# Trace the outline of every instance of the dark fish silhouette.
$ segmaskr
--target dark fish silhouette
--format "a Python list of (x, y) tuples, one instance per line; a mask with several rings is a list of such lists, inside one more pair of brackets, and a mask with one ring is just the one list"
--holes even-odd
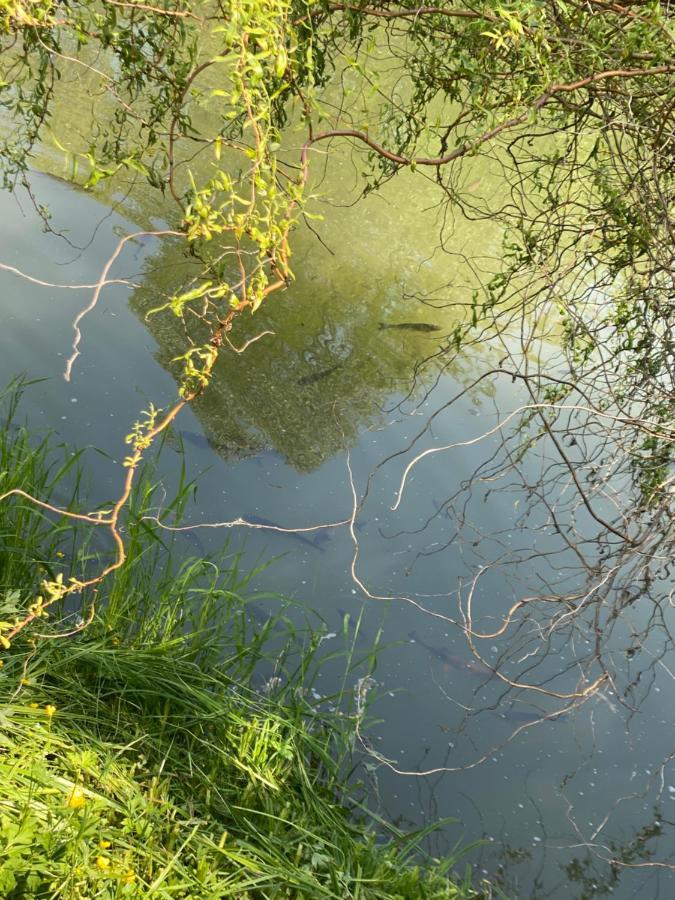
[(385, 323), (379, 322), (379, 330), (389, 330), (387, 329), (406, 330), (427, 333), (441, 330), (441, 327), (437, 325), (428, 323), (410, 323), (406, 322), (402, 323)]
[(300, 386), (307, 386), (320, 381), (327, 377), (341, 367), (341, 363), (338, 363), (326, 369), (311, 373), (299, 379), (296, 383)]
[[(279, 533), (284, 534), (306, 545), (324, 552), (325, 548), (321, 545), (330, 538), (325, 532), (321, 532), (314, 538), (310, 538), (299, 532), (280, 530)], [(283, 527), (271, 520), (253, 515), (242, 516), (247, 521), (253, 524), (271, 527), (277, 529), (283, 529)]]
[(435, 646), (428, 644), (420, 639), (415, 632), (410, 632), (408, 637), (427, 650), (430, 654), (445, 664), (449, 665), (458, 670), (463, 671), (474, 677), (484, 679), (494, 676), (494, 670), (487, 666), (477, 661), (464, 658), (450, 653), (444, 648)]

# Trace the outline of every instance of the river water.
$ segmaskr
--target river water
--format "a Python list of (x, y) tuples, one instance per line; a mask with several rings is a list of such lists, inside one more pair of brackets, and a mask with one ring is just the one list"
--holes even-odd
[[(501, 235), (483, 223), (455, 222), (443, 254), (433, 250), (438, 224), (432, 185), (401, 178), (355, 206), (335, 204), (335, 196), (354, 195), (358, 180), (346, 155), (318, 187), (327, 220), (294, 235), (296, 283), (283, 295), (274, 295), (238, 336), (273, 331), (242, 354), (227, 353), (206, 396), (182, 416), (157, 465), (169, 497), (183, 467), (198, 486), (185, 521), (200, 525), (242, 518), (292, 529), (353, 519), (353, 526), (290, 534), (268, 528), (199, 529), (176, 538), (186, 555), (217, 549), (227, 538), (249, 566), (276, 557), (254, 583), (295, 600), (289, 616), (314, 609), (324, 623), (326, 650), (338, 649), (345, 616), (350, 628), (362, 616), (356, 645), (366, 651), (381, 627), (383, 644), (370, 687), (372, 718), (362, 756), (373, 778), (373, 802), (404, 828), (455, 817), (427, 843), (438, 854), (459, 842), (483, 841), (466, 858), (479, 878), (486, 873), (513, 898), (675, 897), (675, 880), (666, 866), (674, 845), (670, 815), (675, 809), (672, 712), (675, 666), (666, 627), (646, 628), (669, 583), (634, 587), (605, 647), (617, 677), (584, 694), (599, 673), (585, 665), (597, 632), (582, 618), (553, 630), (545, 604), (501, 630), (507, 611), (522, 598), (620, 590), (589, 581), (569, 544), (553, 526), (551, 509), (579, 534), (591, 535), (593, 524), (557, 480), (546, 498), (535, 488), (556, 463), (554, 448), (544, 440), (515, 465), (516, 420), (508, 415), (529, 401), (523, 386), (498, 368), (509, 336), (438, 354), (456, 322), (453, 301), (466, 300), (478, 279), (496, 268)], [(148, 402), (167, 407), (176, 394), (173, 359), (184, 346), (175, 320), (145, 314), (191, 275), (193, 263), (170, 240), (144, 239), (129, 243), (110, 274), (128, 283), (107, 285), (95, 309), (83, 320), (81, 350), (69, 383), (62, 376), (73, 338), (72, 320), (91, 297), (91, 288), (43, 286), (1, 270), (0, 382), (22, 372), (44, 380), (28, 389), (20, 413), (40, 433), (52, 428), (60, 440), (85, 452), (91, 506), (119, 492), (125, 433)], [(33, 174), (33, 191), (53, 214), (46, 232), (26, 192), (0, 195), (0, 262), (53, 285), (93, 285), (121, 236), (162, 220), (136, 216), (121, 195), (104, 202), (47, 175)], [(469, 172), (466, 182), (490, 189), (487, 172)], [(329, 695), (334, 686), (328, 667), (316, 689)], [(469, 616), (476, 637), (474, 656), (465, 636)], [(435, 331), (390, 327), (412, 323), (432, 325)], [(405, 467), (426, 450), (404, 480)]]

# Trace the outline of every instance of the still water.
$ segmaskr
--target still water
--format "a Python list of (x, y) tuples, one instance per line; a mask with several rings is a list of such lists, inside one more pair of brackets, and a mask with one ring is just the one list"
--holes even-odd
[[(646, 628), (668, 581), (625, 589), (589, 577), (553, 522), (553, 512), (588, 540), (594, 526), (558, 479), (545, 497), (536, 488), (557, 460), (546, 440), (515, 465), (511, 413), (529, 401), (523, 387), (498, 366), (509, 338), (489, 339), (460, 353), (446, 346), (455, 320), (452, 301), (467, 297), (478, 277), (465, 258), (480, 259), (482, 274), (495, 269), (500, 235), (478, 223), (456, 223), (448, 253), (429, 251), (437, 225), (430, 186), (410, 188), (404, 177), (354, 207), (336, 207), (323, 185), (327, 216), (319, 241), (308, 228), (295, 234), (295, 285), (246, 323), (243, 337), (271, 331), (242, 355), (224, 356), (215, 383), (194, 409), (183, 412), (158, 467), (169, 497), (184, 465), (198, 488), (185, 520), (196, 525), (243, 519), (289, 529), (353, 520), (321, 531), (288, 533), (270, 528), (203, 529), (178, 535), (186, 555), (219, 547), (226, 538), (250, 566), (275, 556), (254, 586), (279, 592), (322, 617), (328, 649), (338, 649), (343, 622), (363, 616), (356, 642), (366, 650), (381, 627), (385, 636), (369, 697), (375, 723), (367, 733), (363, 758), (373, 776), (373, 802), (401, 826), (421, 826), (448, 816), (458, 819), (429, 840), (433, 852), (441, 853), (456, 842), (484, 841), (466, 857), (477, 873), (501, 881), (511, 898), (675, 897), (675, 880), (666, 866), (673, 849), (671, 815), (675, 810), (672, 713), (675, 664), (666, 627)], [(43, 380), (29, 388), (20, 411), (32, 429), (48, 431), (85, 453), (91, 507), (118, 493), (125, 435), (142, 408), (170, 405), (176, 389), (172, 359), (183, 350), (182, 336), (173, 319), (145, 315), (191, 276), (193, 263), (170, 240), (144, 239), (126, 245), (95, 308), (83, 321), (81, 351), (69, 383), (62, 376), (73, 339), (72, 320), (91, 298), (91, 288), (121, 236), (139, 230), (128, 207), (108, 205), (47, 175), (34, 174), (32, 188), (53, 214), (46, 232), (26, 193), (0, 194), (0, 262), (57, 287), (40, 285), (1, 269), (0, 382), (21, 372)], [(502, 620), (517, 601), (577, 592), (580, 597), (628, 589), (626, 606), (604, 648), (615, 676), (585, 693), (600, 673), (585, 664), (596, 635), (590, 616), (550, 627), (555, 615), (542, 605), (503, 629)], [(333, 183), (345, 183), (348, 166), (337, 165)], [(474, 656), (465, 636), (469, 621), (476, 634)], [(325, 693), (333, 689), (326, 669)]]

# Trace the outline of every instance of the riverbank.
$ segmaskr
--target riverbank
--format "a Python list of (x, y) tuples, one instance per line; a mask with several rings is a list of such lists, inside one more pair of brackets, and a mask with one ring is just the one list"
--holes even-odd
[[(153, 494), (151, 480), (141, 482), (125, 523), (129, 555), (123, 567), (105, 582), (96, 598), (85, 596), (83, 609), (61, 609), (22, 632), (0, 656), (0, 895), (9, 898), (69, 897), (264, 898), (471, 898), (483, 896), (450, 877), (456, 860), (428, 860), (418, 851), (419, 836), (405, 836), (366, 810), (353, 771), (354, 704), (345, 691), (318, 704), (310, 691), (319, 666), (319, 634), (295, 632), (283, 614), (252, 618), (247, 577), (239, 571), (237, 558), (177, 561), (161, 537), (151, 532), (139, 514)], [(42, 578), (81, 576), (101, 552), (67, 518), (46, 517), (26, 500), (13, 498), (0, 503), (0, 619), (11, 623), (33, 601)], [(17, 487), (44, 499), (56, 496), (78, 508), (78, 458), (31, 439), (25, 429), (13, 426), (16, 392), (6, 396), (0, 420), (0, 494)]]

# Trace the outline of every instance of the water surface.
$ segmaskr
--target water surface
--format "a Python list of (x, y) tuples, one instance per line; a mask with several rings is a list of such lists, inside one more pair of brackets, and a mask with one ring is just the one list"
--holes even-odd
[[(598, 673), (583, 667), (596, 636), (583, 618), (549, 633), (549, 611), (538, 612), (493, 637), (477, 640), (474, 657), (461, 627), (470, 610), (475, 631), (495, 632), (513, 603), (526, 597), (589, 591), (589, 576), (551, 521), (551, 508), (531, 488), (557, 457), (546, 440), (516, 468), (509, 468), (497, 423), (529, 400), (521, 384), (498, 370), (504, 342), (489, 339), (462, 352), (446, 349), (457, 315), (451, 301), (470, 293), (476, 277), (463, 262), (467, 249), (489, 269), (500, 252), (499, 233), (476, 223), (456, 223), (450, 254), (433, 251), (438, 226), (429, 187), (401, 179), (355, 207), (331, 207), (319, 242), (308, 229), (296, 234), (295, 286), (275, 297), (236, 334), (242, 339), (265, 329), (273, 331), (242, 355), (225, 354), (207, 395), (181, 416), (158, 464), (169, 497), (184, 465), (198, 490), (185, 518), (195, 525), (236, 519), (294, 529), (353, 518), (355, 527), (293, 534), (267, 528), (203, 529), (182, 538), (186, 555), (230, 541), (249, 565), (277, 556), (256, 582), (319, 612), (330, 635), (364, 614), (359, 639), (365, 649), (382, 625), (386, 647), (380, 653), (371, 694), (374, 719), (362, 757), (378, 780), (372, 800), (402, 826), (418, 826), (450, 815), (460, 820), (431, 839), (432, 851), (441, 853), (457, 841), (486, 840), (469, 858), (478, 873), (502, 879), (512, 897), (671, 896), (675, 891), (669, 871), (650, 865), (673, 852), (669, 810), (675, 799), (672, 753), (673, 653), (662, 629), (645, 629), (668, 583), (636, 588), (604, 649), (618, 675), (585, 700), (563, 696), (581, 692)], [(171, 240), (148, 239), (127, 247), (111, 274), (129, 283), (108, 286), (82, 326), (82, 352), (67, 383), (62, 376), (73, 338), (71, 321), (91, 296), (91, 289), (45, 288), (2, 270), (0, 381), (21, 372), (44, 380), (31, 387), (20, 410), (33, 429), (52, 430), (72, 448), (87, 447), (91, 505), (108, 501), (119, 490), (125, 433), (148, 402), (167, 407), (176, 394), (174, 358), (185, 348), (180, 329), (170, 317), (145, 315), (191, 276), (194, 265)], [(34, 175), (34, 188), (52, 210), (51, 233), (45, 233), (25, 193), (0, 194), (0, 261), (53, 284), (94, 284), (121, 235), (137, 230), (142, 217), (130, 206), (111, 207), (46, 175)], [(405, 466), (420, 452), (449, 445), (453, 448), (423, 457), (399, 494)], [(323, 184), (326, 204), (349, 164), (344, 160)], [(556, 481), (558, 494), (544, 499), (571, 518), (568, 496)], [(593, 523), (575, 508), (573, 525), (579, 535), (593, 535)], [(433, 324), (434, 331), (380, 326)], [(512, 684), (542, 686), (560, 697)], [(332, 690), (328, 668), (320, 692)], [(419, 297), (440, 296), (440, 303), (421, 303)], [(484, 371), (493, 373), (462, 394)]]

